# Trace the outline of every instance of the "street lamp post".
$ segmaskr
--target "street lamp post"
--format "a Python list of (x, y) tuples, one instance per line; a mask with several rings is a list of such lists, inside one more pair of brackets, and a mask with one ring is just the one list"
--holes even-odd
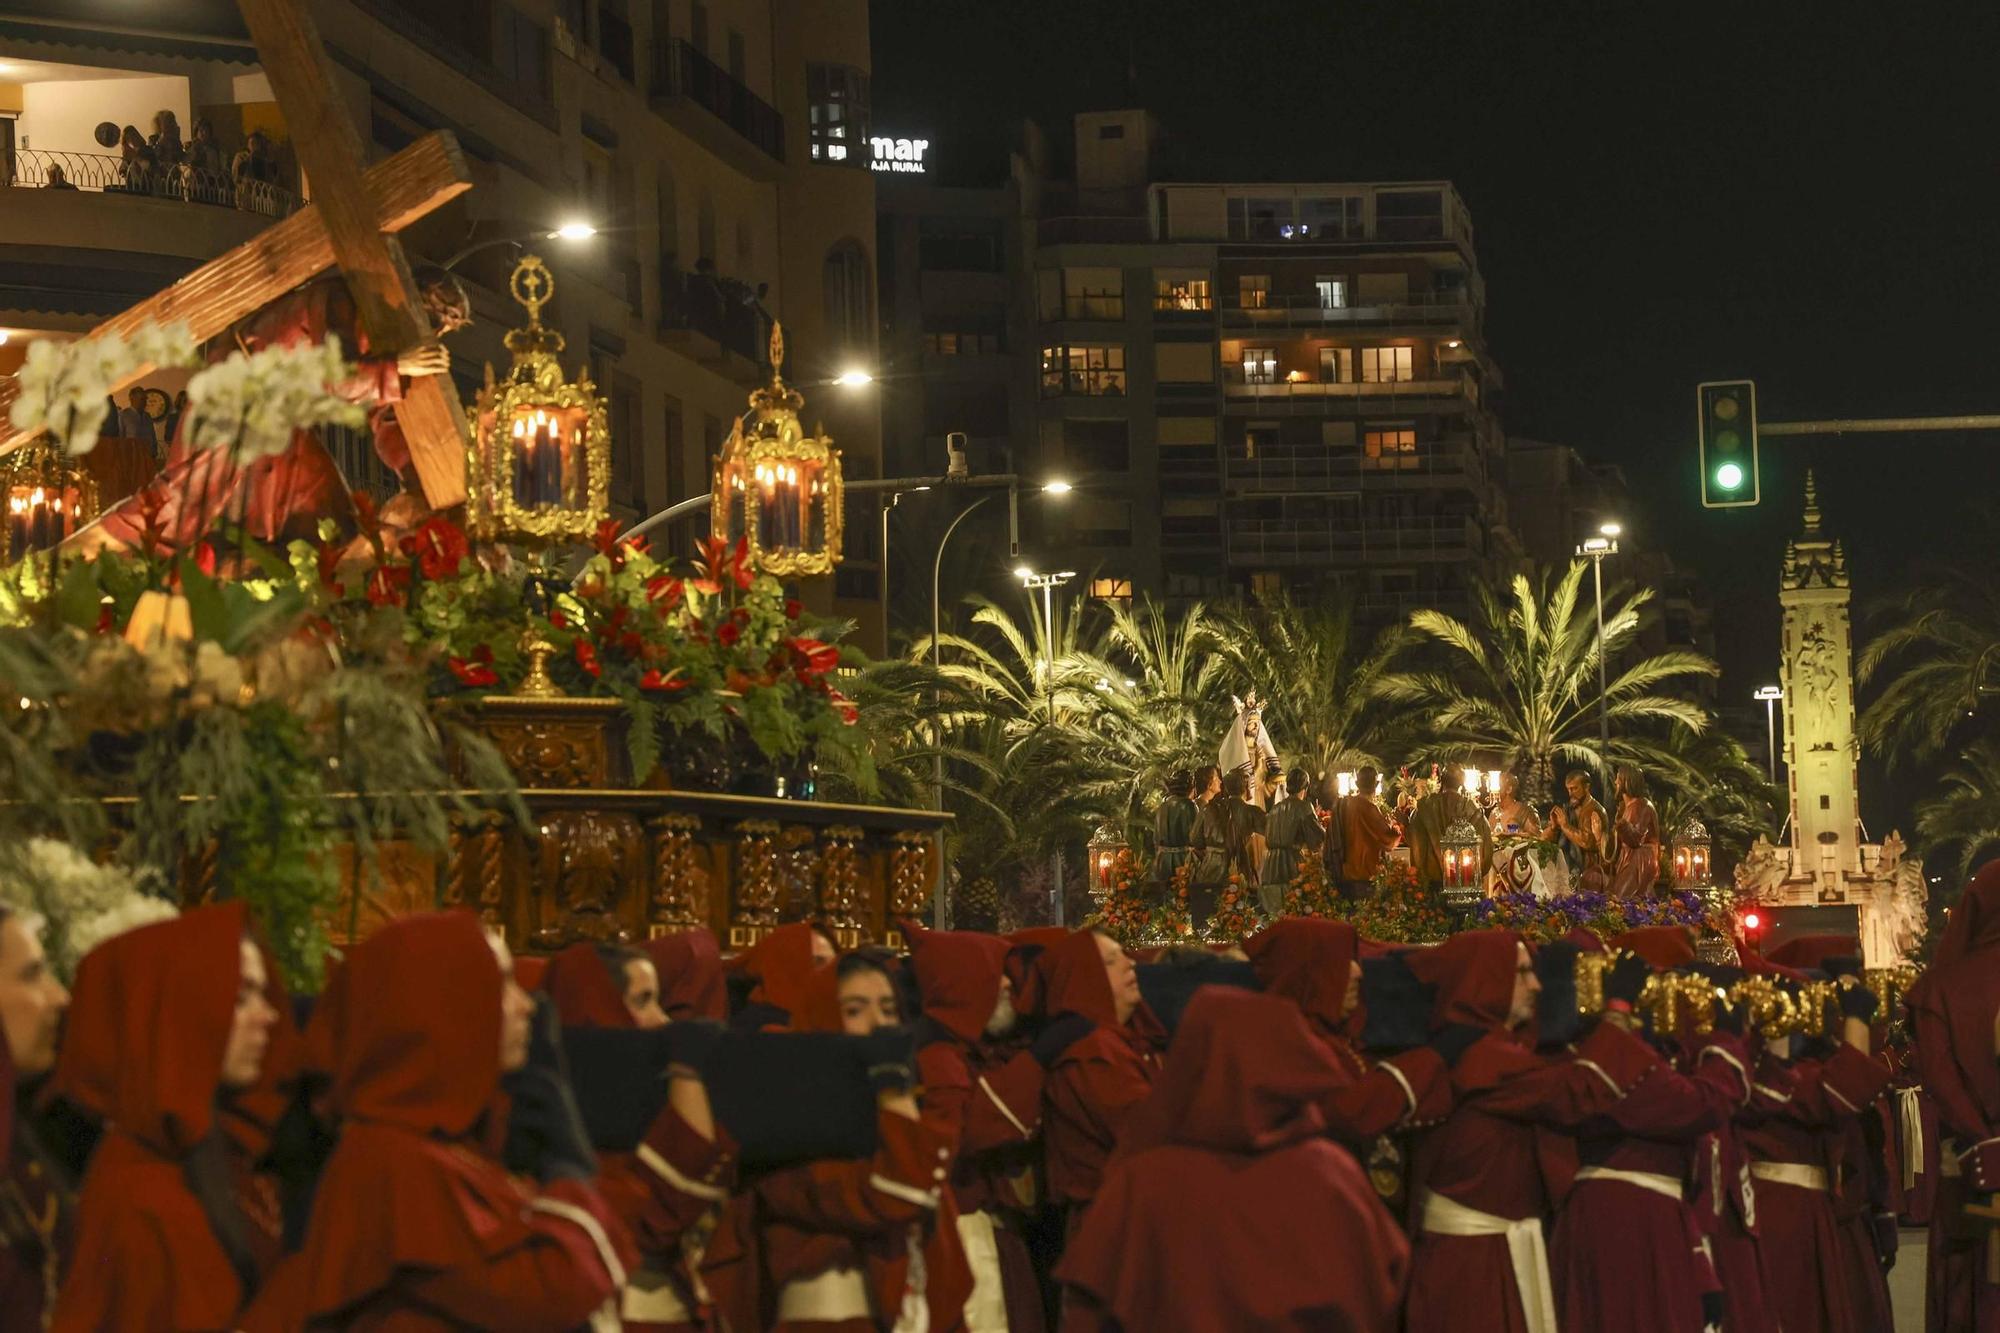
[[(1044, 706), (1044, 722), (1048, 721), (1052, 712), (1052, 683), (1054, 652), (1054, 636), (1052, 598), (1053, 589), (1077, 577), (1075, 571), (1066, 571), (1040, 576), (1024, 565), (1014, 570), (1029, 591), (1041, 589), (1043, 602), (1043, 655), (1038, 667)], [(1052, 925), (1064, 925), (1064, 859), (1061, 847), (1057, 846), (1052, 855)], [(1032, 619), (1032, 599), (1029, 611)]]
[(1768, 685), (1757, 688), (1752, 697), (1767, 704), (1767, 755), (1769, 780), (1775, 785), (1776, 777), (1775, 704), (1784, 698), (1784, 690), (1778, 685)]
[(1600, 525), (1599, 535), (1587, 539), (1576, 548), (1578, 555), (1588, 557), (1592, 563), (1598, 645), (1600, 697), (1599, 701), (1600, 761), (1609, 771), (1608, 742), (1607, 655), (1605, 637), (1601, 571), (1604, 558), (1618, 553), (1619, 547), (1616, 539), (1623, 529), (1615, 521)]

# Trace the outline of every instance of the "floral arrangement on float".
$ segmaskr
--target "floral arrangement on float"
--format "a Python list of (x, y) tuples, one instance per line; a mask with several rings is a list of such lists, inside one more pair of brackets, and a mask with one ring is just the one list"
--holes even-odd
[(1334, 917), (1342, 903), (1339, 896), (1329, 885), (1321, 852), (1319, 848), (1302, 848), (1298, 854), (1298, 869), (1284, 896), (1282, 911), (1285, 916)]
[(1530, 892), (1504, 892), (1480, 900), (1472, 907), (1476, 926), (1511, 928), (1536, 941), (1560, 938), (1579, 926), (1606, 938), (1646, 926), (1685, 926), (1698, 932), (1711, 931), (1727, 936), (1733, 932), (1728, 913), (1718, 913), (1703, 894), (1689, 890), (1636, 898), (1616, 898), (1601, 892), (1579, 892), (1541, 898)]
[(0, 878), (0, 901), (40, 922), (41, 938), (50, 967), (66, 985), (72, 981), (81, 958), (100, 943), (126, 931), (177, 915), (176, 908), (156, 893), (143, 889), (136, 875), (116, 863), (97, 864), (63, 840), (34, 836), (16, 846)]
[(1106, 879), (1106, 885), (1095, 915), (1096, 922), (1128, 946), (1138, 945), (1149, 936), (1156, 915), (1143, 890), (1141, 868), (1137, 857), (1130, 848), (1120, 848), (1113, 855)]
[(1211, 943), (1234, 944), (1256, 933), (1265, 923), (1256, 896), (1256, 886), (1248, 884), (1240, 871), (1229, 875), (1220, 890), (1215, 908), (1206, 926), (1205, 937)]

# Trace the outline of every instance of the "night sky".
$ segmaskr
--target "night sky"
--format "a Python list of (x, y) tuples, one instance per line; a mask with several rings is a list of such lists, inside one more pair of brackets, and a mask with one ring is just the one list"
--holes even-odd
[[(1488, 294), (1487, 337), (1507, 382), (1501, 417), (1509, 434), (1573, 444), (1590, 459), (1620, 464), (1642, 498), (1626, 526), (1705, 575), (1715, 605), (1725, 704), (1776, 678), (1778, 559), (1798, 523), (1804, 468), (1816, 468), (1829, 528), (1847, 541), (1859, 612), (1920, 574), (1915, 562), (1954, 544), (1989, 565), (1989, 524), (1976, 516), (2000, 471), (2000, 432), (1769, 440), (1762, 451), (1764, 505), (1752, 511), (1702, 511), (1695, 482), (1693, 385), (1706, 378), (1754, 377), (1764, 420), (2000, 411), (1993, 325), (2000, 251), (2000, 15), (1992, 5), (1425, 3), (1216, 4), (1211, 0), (875, 0), (873, 118), (879, 130), (929, 137), (939, 183), (996, 182), (1023, 116), (1042, 123), (1066, 172), (1071, 113), (1139, 104), (1157, 113), (1169, 137), (1171, 177), (1221, 181), (1451, 179), (1468, 201)], [(1864, 819), (1907, 826), (1908, 781), (1886, 784), (1864, 765)]]

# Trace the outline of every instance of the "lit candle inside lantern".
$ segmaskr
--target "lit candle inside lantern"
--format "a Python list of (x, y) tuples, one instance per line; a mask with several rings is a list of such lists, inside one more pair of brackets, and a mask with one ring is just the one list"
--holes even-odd
[(44, 488), (36, 487), (31, 493), (29, 500), (32, 549), (39, 550), (45, 549), (50, 545), (48, 524), (49, 516)]

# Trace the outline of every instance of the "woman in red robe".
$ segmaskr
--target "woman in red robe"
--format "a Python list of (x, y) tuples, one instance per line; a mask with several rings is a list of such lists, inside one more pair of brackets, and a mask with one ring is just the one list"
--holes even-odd
[(735, 1024), (754, 1027), (781, 1027), (790, 1021), (811, 991), (814, 977), (837, 957), (832, 939), (813, 922), (799, 922), (780, 925), (726, 965), (729, 972), (757, 979), (743, 1011), (732, 1018)]
[[(734, 1178), (734, 1152), (719, 1140), (699, 1077), (693, 1069), (670, 1065), (668, 1099), (633, 1152), (598, 1150), (598, 1192), (631, 1234), (641, 1257), (620, 1300), (623, 1326), (630, 1333), (699, 1333), (710, 1326), (691, 1270), (683, 1261), (683, 1241), (723, 1203)], [(659, 982), (652, 963), (643, 953), (581, 943), (553, 957), (543, 980), (565, 1028), (653, 1029), (667, 1025), (658, 1002)]]
[(547, 1159), (539, 1186), (510, 1174), (497, 1155), (505, 1107), (501, 1076), (528, 1066), (530, 999), (514, 981), (506, 946), (488, 935), (475, 915), (463, 911), (399, 917), (353, 948), (314, 1013), (312, 1038), (332, 1064), (331, 1105), (341, 1121), (340, 1138), (320, 1180), (303, 1247), (241, 1325), (249, 1333), (269, 1329), (396, 1333), (479, 1328), (558, 1333), (614, 1313), (630, 1259), (622, 1230), (587, 1179), (588, 1152)]
[(1653, 1050), (1612, 1023), (1600, 1022), (1571, 1055), (1536, 1055), (1524, 1030), (1533, 1022), (1539, 986), (1526, 947), (1512, 931), (1486, 930), (1458, 934), (1437, 947), (1410, 954), (1409, 965), (1420, 981), (1437, 987), (1433, 1028), (1473, 1027), (1482, 1033), (1452, 1068), (1455, 1105), (1446, 1123), (1426, 1135), (1416, 1152), (1417, 1228), (1406, 1323), (1409, 1333), (1453, 1333), (1474, 1327), (1492, 1333), (1556, 1333), (1555, 1299), (1543, 1239), (1543, 1223), (1553, 1203), (1541, 1160), (1547, 1151), (1556, 1165), (1575, 1152), (1567, 1133), (1615, 1104), (1662, 1063)]
[(1939, 1177), (1929, 1231), (1927, 1326), (1933, 1333), (2000, 1333), (2000, 1282), (1987, 1262), (1990, 1226), (1961, 1216), (1970, 1194), (2000, 1189), (2000, 859), (1983, 865), (1956, 905), (1929, 968), (1909, 993), (1920, 1075), (1948, 1139), (1939, 1154)]
[[(914, 1066), (889, 1067), (870, 1070), (877, 1087), (877, 1151), (867, 1160), (822, 1160), (772, 1171), (731, 1197), (703, 1261), (703, 1272), (724, 1327), (787, 1333), (883, 1333), (908, 1327), (946, 1333), (960, 1329), (972, 1279), (960, 1246), (948, 1190), (952, 1146), (944, 1134), (922, 1118), (913, 1094)], [(797, 1001), (793, 1029), (864, 1037), (901, 1021), (894, 984), (879, 962), (852, 954), (833, 967), (818, 969)]]
[(726, 1021), (729, 1013), (725, 973), (715, 935), (703, 927), (648, 939), (642, 947), (655, 966), (661, 989), (660, 1002), (671, 1022), (693, 1018)]
[(1041, 1300), (1030, 1257), (1013, 1211), (1033, 1203), (1033, 1188), (1021, 1189), (1039, 1139), (1044, 1071), (1029, 1048), (1009, 1039), (1015, 1025), (1012, 984), (1004, 971), (1011, 945), (1005, 939), (981, 933), (929, 931), (905, 922), (925, 1023), (917, 1050), (923, 1117), (955, 1146), (951, 1189), (957, 1207), (960, 1238), (976, 1284), (966, 1307), (967, 1333), (1039, 1333), (1043, 1325)]
[[(1689, 1043), (1689, 1073), (1662, 1063), (1620, 1100), (1577, 1128), (1579, 1168), (1553, 1234), (1550, 1259), (1564, 1328), (1615, 1330), (1619, 1333), (1678, 1333), (1720, 1322), (1721, 1288), (1686, 1189), (1700, 1141), (1724, 1127), (1749, 1096), (1749, 1061), (1741, 1031), (1741, 1010), (1718, 1015), (1716, 1030)], [(1685, 929), (1662, 926), (1619, 936), (1613, 947), (1635, 951), (1659, 967), (1685, 967), (1696, 959)], [(1630, 1023), (1630, 1015), (1611, 1014), (1606, 1022)]]
[(1035, 1054), (1046, 1067), (1043, 1130), (1050, 1200), (1068, 1209), (1071, 1230), (1097, 1190), (1104, 1166), (1125, 1119), (1152, 1089), (1166, 1042), (1165, 1030), (1140, 996), (1135, 965), (1113, 937), (1093, 930), (1079, 930), (1046, 951), (1041, 960), (1045, 985), (1042, 1003), (1050, 1024), (1036, 1041)]
[(1444, 1059), (1432, 1048), (1420, 1047), (1371, 1064), (1354, 1041), (1361, 974), (1359, 964), (1360, 939), (1354, 928), (1344, 923), (1312, 918), (1284, 918), (1245, 942), (1244, 948), (1265, 991), (1297, 1004), (1315, 1036), (1328, 1045), (1342, 1077), (1320, 1108), (1330, 1133), (1356, 1150), (1385, 1133), (1439, 1122), (1450, 1112), (1451, 1081)]
[(282, 1234), (275, 1186), (250, 1172), (271, 1107), (262, 1104), (264, 1066), (286, 1001), (270, 957), (249, 938), (245, 907), (235, 903), (202, 908), (115, 937), (90, 953), (80, 967), (53, 1091), (103, 1118), (105, 1129), (82, 1183), (75, 1254), (52, 1316), (54, 1330), (187, 1333), (238, 1328), (243, 1309), (280, 1257)]
[(1310, 1034), (1298, 1008), (1278, 998), (1212, 986), (1198, 991), (1185, 1012), (1160, 1081), (1127, 1122), (1098, 1192), (1057, 1273), (1067, 1291), (1064, 1333), (1194, 1333), (1234, 1329), (1392, 1333), (1408, 1269), (1408, 1245), (1349, 1153), (1330, 1141), (1320, 1108), (1348, 1077), (1326, 1046)]

